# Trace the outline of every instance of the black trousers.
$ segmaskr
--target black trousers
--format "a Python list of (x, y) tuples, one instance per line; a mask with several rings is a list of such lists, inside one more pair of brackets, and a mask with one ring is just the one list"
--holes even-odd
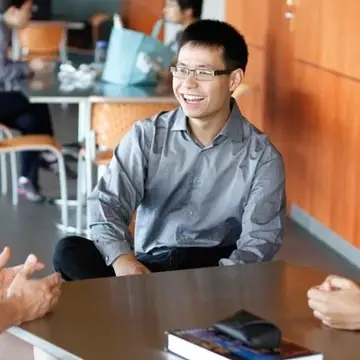
[[(0, 92), (0, 122), (12, 129), (18, 130), (24, 135), (35, 135), (37, 134), (53, 136), (53, 131), (49, 107), (45, 104), (33, 104), (28, 101), (23, 94), (16, 92)], [(20, 175), (30, 179), (34, 186), (38, 189), (39, 152), (32, 151), (21, 152), (21, 171)]]
[[(112, 266), (107, 266), (102, 256), (92, 241), (78, 236), (70, 236), (60, 240), (56, 245), (53, 257), (53, 264), (55, 271), (59, 272), (65, 281), (116, 276)], [(228, 258), (236, 246), (226, 247), (222, 247), (218, 246), (209, 248), (174, 248), (168, 249), (159, 255), (145, 254), (138, 255), (137, 259), (152, 272), (156, 272), (198, 268), (207, 267), (218, 266), (220, 258)]]

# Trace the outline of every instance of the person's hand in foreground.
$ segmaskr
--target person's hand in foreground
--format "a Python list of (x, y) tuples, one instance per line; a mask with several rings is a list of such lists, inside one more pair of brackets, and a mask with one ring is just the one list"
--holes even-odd
[(57, 303), (61, 293), (61, 280), (60, 275), (56, 273), (41, 279), (31, 279), (32, 274), (41, 267), (35, 255), (29, 255), (25, 263), (15, 276), (13, 280), (7, 288), (4, 301), (13, 307), (15, 315), (14, 324), (18, 324), (34, 320), (43, 316), (50, 312)]
[(308, 294), (308, 303), (313, 312), (315, 317), (321, 320), (323, 324), (336, 329), (355, 330), (360, 329), (360, 287), (354, 282), (348, 279), (339, 276), (331, 275), (320, 285), (309, 289)]

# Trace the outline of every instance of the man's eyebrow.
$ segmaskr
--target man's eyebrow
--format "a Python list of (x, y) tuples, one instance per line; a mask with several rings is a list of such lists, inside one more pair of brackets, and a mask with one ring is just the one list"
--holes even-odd
[[(213, 68), (213, 66), (209, 64), (199, 64), (194, 67), (196, 68), (204, 68), (206, 69)], [(184, 67), (188, 67), (188, 65), (182, 62), (180, 62), (176, 64), (178, 65), (176, 66)]]

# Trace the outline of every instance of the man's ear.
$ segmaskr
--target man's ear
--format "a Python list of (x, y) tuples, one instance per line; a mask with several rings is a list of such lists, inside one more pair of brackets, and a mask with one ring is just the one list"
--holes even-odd
[(244, 75), (244, 73), (242, 69), (237, 69), (232, 72), (230, 76), (230, 85), (229, 89), (231, 93), (235, 91), (236, 88), (242, 83)]

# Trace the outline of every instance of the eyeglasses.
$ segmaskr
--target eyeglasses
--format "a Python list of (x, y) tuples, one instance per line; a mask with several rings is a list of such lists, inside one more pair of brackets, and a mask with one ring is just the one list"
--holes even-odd
[(216, 76), (230, 74), (233, 70), (229, 69), (223, 70), (198, 69), (190, 69), (182, 67), (171, 67), (170, 70), (173, 76), (177, 78), (184, 79), (186, 79), (190, 74), (194, 74), (194, 76), (197, 80), (202, 81), (211, 81)]

